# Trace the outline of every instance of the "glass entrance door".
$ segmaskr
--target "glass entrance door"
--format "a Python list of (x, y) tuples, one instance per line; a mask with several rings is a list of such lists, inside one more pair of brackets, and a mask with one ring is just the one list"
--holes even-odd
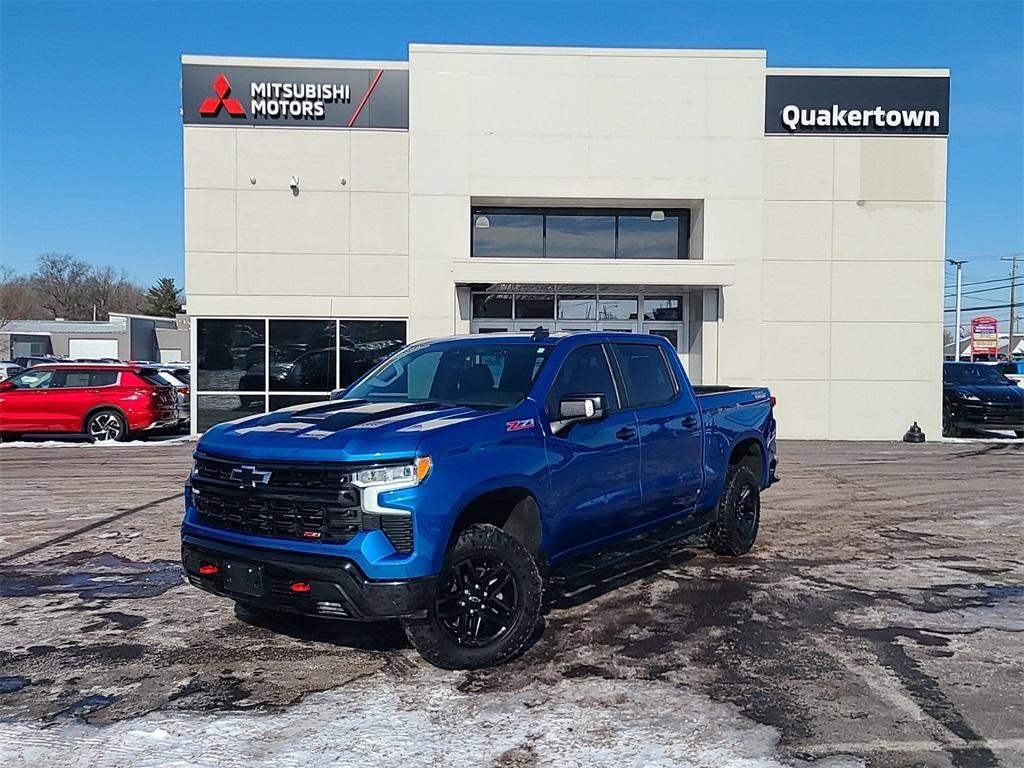
[(669, 340), (670, 342), (677, 351), (683, 351), (680, 345), (681, 339), (681, 333), (683, 329), (683, 323), (677, 322), (644, 322), (644, 331), (649, 334), (661, 336)]

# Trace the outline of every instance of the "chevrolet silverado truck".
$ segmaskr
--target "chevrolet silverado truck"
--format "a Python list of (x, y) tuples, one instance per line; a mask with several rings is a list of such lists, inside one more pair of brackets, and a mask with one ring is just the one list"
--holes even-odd
[(543, 586), (561, 566), (669, 528), (703, 536), (711, 550), (724, 556), (741, 556), (753, 546), (760, 522), (760, 493), (774, 481), (776, 471), (774, 401), (766, 388), (692, 387), (672, 345), (662, 337), (620, 333), (549, 334), (540, 327), (533, 333), (454, 337), (411, 344), (376, 367), (334, 399), (217, 425), (200, 438), (186, 487), (181, 556), (190, 584), (236, 602), (242, 615), (292, 613), (351, 620), (400, 619), (413, 645), (430, 663), (445, 668), (473, 668), (501, 663), (522, 651), (541, 621)]

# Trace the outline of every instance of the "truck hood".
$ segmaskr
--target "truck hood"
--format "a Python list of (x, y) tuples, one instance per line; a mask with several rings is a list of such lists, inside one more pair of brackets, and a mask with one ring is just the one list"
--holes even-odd
[(357, 462), (406, 458), (412, 457), (425, 434), (470, 421), (488, 418), (494, 412), (459, 406), (442, 405), (436, 403), (372, 402), (361, 400), (338, 400), (297, 406), (217, 426), (207, 431), (198, 443), (197, 451), (233, 458), (282, 460)]

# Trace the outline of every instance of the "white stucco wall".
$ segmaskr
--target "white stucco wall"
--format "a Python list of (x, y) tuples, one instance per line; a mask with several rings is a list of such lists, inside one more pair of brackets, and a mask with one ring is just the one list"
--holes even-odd
[[(592, 283), (691, 286), (689, 337), (700, 341), (690, 357), (704, 383), (769, 384), (777, 396), (782, 438), (897, 439), (915, 418), (930, 436), (940, 434), (943, 279), (947, 139), (926, 137), (764, 136), (765, 72), (765, 52), (510, 48), (412, 45), (409, 54), (410, 131), (190, 126), (184, 128), (186, 284), (192, 316), (243, 316), (408, 318), (408, 340), (468, 331), (467, 296), (458, 302), (456, 284), (481, 283)], [(685, 207), (691, 209), (690, 261), (470, 260), (470, 214), (472, 205)], [(288, 185), (291, 176), (300, 178), (297, 196)]]

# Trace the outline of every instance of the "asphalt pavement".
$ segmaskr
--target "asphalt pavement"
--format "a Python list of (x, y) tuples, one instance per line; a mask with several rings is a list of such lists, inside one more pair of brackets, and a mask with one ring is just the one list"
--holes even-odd
[(544, 631), (522, 657), (500, 668), (467, 673), (435, 671), (414, 654), (397, 624), (354, 625), (299, 619), (260, 625), (236, 617), (230, 603), (188, 587), (177, 562), (182, 485), (193, 444), (0, 446), (0, 764), (64, 766), (148, 765), (587, 766), (1024, 766), (1024, 502), (1024, 446), (1017, 443), (782, 443), (780, 483), (765, 493), (760, 536), (751, 555), (720, 559), (691, 542), (637, 557), (601, 578), (551, 590)]

